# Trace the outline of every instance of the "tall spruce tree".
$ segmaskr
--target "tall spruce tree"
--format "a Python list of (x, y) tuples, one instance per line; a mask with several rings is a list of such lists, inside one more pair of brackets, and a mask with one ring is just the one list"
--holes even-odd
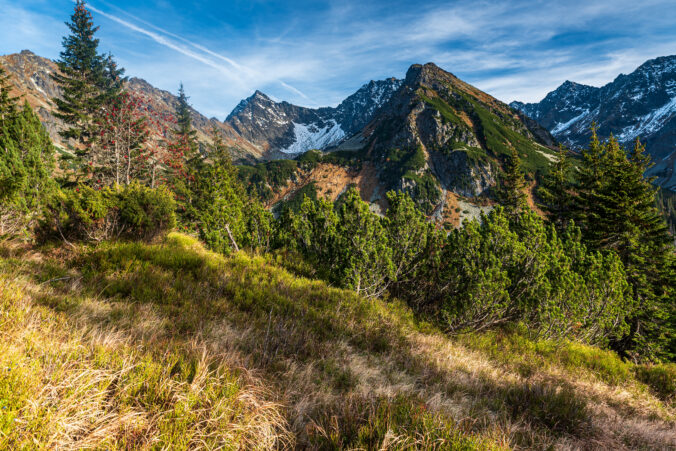
[(557, 158), (556, 162), (552, 166), (549, 173), (545, 177), (542, 184), (538, 190), (538, 196), (540, 200), (539, 206), (548, 214), (550, 222), (555, 225), (558, 231), (564, 230), (571, 220), (573, 209), (573, 197), (571, 193), (571, 169), (572, 167), (568, 153), (563, 147), (559, 147)]
[(75, 142), (76, 165), (81, 169), (86, 166), (87, 158), (96, 142), (97, 134), (96, 118), (104, 114), (105, 104), (122, 90), (124, 70), (117, 67), (111, 55), (105, 56), (98, 53), (99, 41), (94, 34), (99, 30), (94, 24), (92, 16), (84, 0), (77, 0), (74, 12), (66, 24), (71, 33), (62, 40), (63, 50), (57, 63), (59, 71), (51, 76), (61, 88), (63, 96), (52, 99), (58, 108), (54, 115), (66, 123), (66, 128), (59, 132), (61, 136)]
[(517, 218), (519, 213), (527, 209), (527, 197), (525, 192), (526, 184), (523, 171), (521, 169), (519, 156), (517, 150), (512, 148), (512, 152), (505, 158), (503, 165), (503, 171), (500, 178), (500, 183), (497, 192), (497, 198), (509, 216), (513, 218)]
[(644, 175), (651, 165), (649, 156), (645, 155), (645, 147), (637, 140), (632, 151), (627, 153), (613, 136), (605, 143), (600, 143), (594, 128), (589, 148), (583, 151), (574, 209), (575, 220), (581, 227), (585, 241), (592, 249), (616, 252), (626, 269), (627, 277), (632, 288), (636, 307), (628, 316), (629, 332), (611, 345), (624, 357), (643, 358), (661, 357), (673, 359), (673, 332), (670, 328), (669, 314), (673, 309), (673, 300), (676, 295), (673, 270), (674, 266), (674, 255), (666, 225), (655, 205), (656, 187)]
[(197, 191), (201, 188), (194, 184), (204, 166), (203, 158), (198, 151), (198, 145), (196, 133), (192, 126), (191, 108), (189, 103), (189, 99), (181, 82), (175, 109), (176, 127), (173, 131), (173, 141), (168, 148), (174, 159), (174, 163), (170, 169), (167, 179), (176, 195), (178, 206), (178, 213), (182, 221), (193, 226), (195, 221), (190, 212), (195, 210), (193, 204), (200, 195)]
[(602, 187), (607, 167), (604, 163), (604, 147), (598, 137), (596, 124), (592, 124), (590, 142), (587, 148), (582, 149), (580, 156), (580, 164), (576, 175), (575, 192), (573, 199), (573, 211), (572, 216), (581, 228), (586, 240), (590, 241), (595, 232), (594, 223), (598, 221), (600, 214), (600, 206), (598, 196)]
[(183, 83), (181, 83), (179, 88), (178, 97), (175, 114), (176, 115), (177, 129), (174, 131), (179, 138), (179, 141), (189, 148), (190, 152), (189, 158), (194, 156), (198, 149), (198, 145), (196, 136), (197, 132), (193, 129), (192, 124), (191, 107), (189, 103), (189, 98), (186, 94), (184, 88)]

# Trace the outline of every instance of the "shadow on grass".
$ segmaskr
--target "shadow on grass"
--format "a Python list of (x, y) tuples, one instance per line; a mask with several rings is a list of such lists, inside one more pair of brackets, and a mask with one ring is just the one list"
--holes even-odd
[[(81, 252), (65, 262), (45, 261), (22, 262), (23, 269), (38, 287), (33, 297), (42, 304), (61, 312), (76, 313), (87, 299), (99, 299), (119, 307), (103, 315), (78, 315), (98, 327), (119, 329), (121, 324), (133, 323), (141, 305), (150, 305), (161, 318), (162, 330), (154, 331), (158, 340), (201, 340), (206, 324), (225, 320), (249, 335), (236, 342), (240, 352), (248, 356), (251, 370), (261, 371), (281, 393), (294, 381), (287, 376), (289, 367), (308, 364), (318, 381), (316, 386), (335, 395), (323, 404), (311, 406), (301, 419), (289, 413), (300, 443), (312, 448), (333, 449), (358, 446), (369, 449), (390, 439), (394, 447), (444, 448), (451, 444), (457, 449), (491, 448), (506, 437), (495, 437), (495, 419), (518, 427), (505, 433), (510, 445), (533, 447), (549, 446), (558, 436), (583, 441), (595, 435), (587, 403), (561, 381), (534, 381), (522, 379), (507, 382), (486, 378), (464, 382), (432, 362), (433, 357), (420, 354), (409, 340), (409, 334), (416, 331), (416, 323), (410, 310), (400, 304), (366, 300), (348, 291), (331, 288), (322, 282), (297, 278), (260, 257), (236, 256), (228, 258), (205, 252), (191, 238), (173, 234), (163, 246), (132, 243), (105, 244)], [(358, 395), (354, 390), (358, 377), (348, 367), (334, 361), (338, 342), (344, 342), (361, 354), (389, 358), (398, 371), (411, 375), (419, 387), (392, 397)], [(479, 418), (457, 422), (442, 411), (426, 411), (426, 401), (418, 396), (429, 382), (444, 387), (448, 394), (459, 393), (472, 395)], [(494, 440), (486, 440), (481, 436), (492, 436)]]

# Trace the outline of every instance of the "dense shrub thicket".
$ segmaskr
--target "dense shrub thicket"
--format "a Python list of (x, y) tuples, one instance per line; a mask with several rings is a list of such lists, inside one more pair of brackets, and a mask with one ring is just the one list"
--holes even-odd
[(615, 254), (588, 251), (582, 242), (579, 229), (572, 224), (562, 237), (530, 210), (519, 214), (519, 227), (511, 227), (509, 217), (501, 208), (448, 234), (430, 225), (407, 195), (390, 193), (388, 197), (392, 206), (382, 218), (370, 212), (367, 204), (360, 199), (356, 189), (346, 193), (338, 208), (325, 200), (312, 201), (307, 197), (298, 212), (287, 211), (278, 225), (279, 245), (298, 251), (335, 284), (353, 289), (367, 296), (379, 296), (387, 290), (406, 300), (420, 311), (434, 316), (450, 331), (479, 330), (510, 322), (523, 322), (535, 336), (550, 338), (575, 337), (588, 343), (602, 343), (627, 331), (626, 316), (633, 306), (623, 266)]
[(44, 218), (41, 222), (39, 234), (42, 239), (55, 238), (70, 241), (100, 241), (120, 238), (150, 240), (176, 227), (176, 204), (172, 193), (165, 187), (153, 189), (135, 183), (122, 187), (117, 186), (96, 189), (83, 185), (73, 189), (64, 189), (54, 196), (45, 208)]

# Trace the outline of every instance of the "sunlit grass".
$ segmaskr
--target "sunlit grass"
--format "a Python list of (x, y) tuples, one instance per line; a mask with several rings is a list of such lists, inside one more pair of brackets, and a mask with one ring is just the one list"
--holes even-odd
[[(0, 429), (4, 443), (16, 448), (38, 442), (42, 447), (172, 448), (449, 449), (483, 449), (577, 447), (590, 443), (633, 443), (640, 447), (662, 447), (675, 441), (673, 408), (650, 393), (668, 400), (669, 370), (646, 367), (642, 373), (610, 353), (574, 343), (535, 342), (514, 331), (473, 334), (451, 339), (396, 300), (368, 300), (320, 281), (297, 276), (279, 266), (285, 255), (254, 257), (240, 253), (227, 258), (207, 251), (195, 238), (172, 233), (161, 244), (106, 243), (73, 251), (2, 248), (0, 269), (3, 279), (0, 366), (13, 369), (0, 374)], [(301, 263), (287, 265), (311, 274)]]

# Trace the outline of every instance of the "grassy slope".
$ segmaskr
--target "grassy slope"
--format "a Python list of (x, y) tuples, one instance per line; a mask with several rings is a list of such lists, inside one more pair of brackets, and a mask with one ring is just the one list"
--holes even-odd
[(0, 448), (41, 446), (171, 448), (351, 448), (496, 449), (525, 447), (664, 448), (676, 445), (674, 407), (636, 379), (636, 369), (601, 351), (577, 345), (531, 342), (514, 333), (470, 335), (451, 340), (428, 324), (418, 322), (408, 308), (397, 302), (369, 301), (319, 282), (293, 276), (271, 260), (242, 254), (227, 258), (207, 252), (192, 238), (172, 233), (163, 244), (107, 244), (66, 252), (57, 250), (40, 252), (4, 245), (0, 269)]

